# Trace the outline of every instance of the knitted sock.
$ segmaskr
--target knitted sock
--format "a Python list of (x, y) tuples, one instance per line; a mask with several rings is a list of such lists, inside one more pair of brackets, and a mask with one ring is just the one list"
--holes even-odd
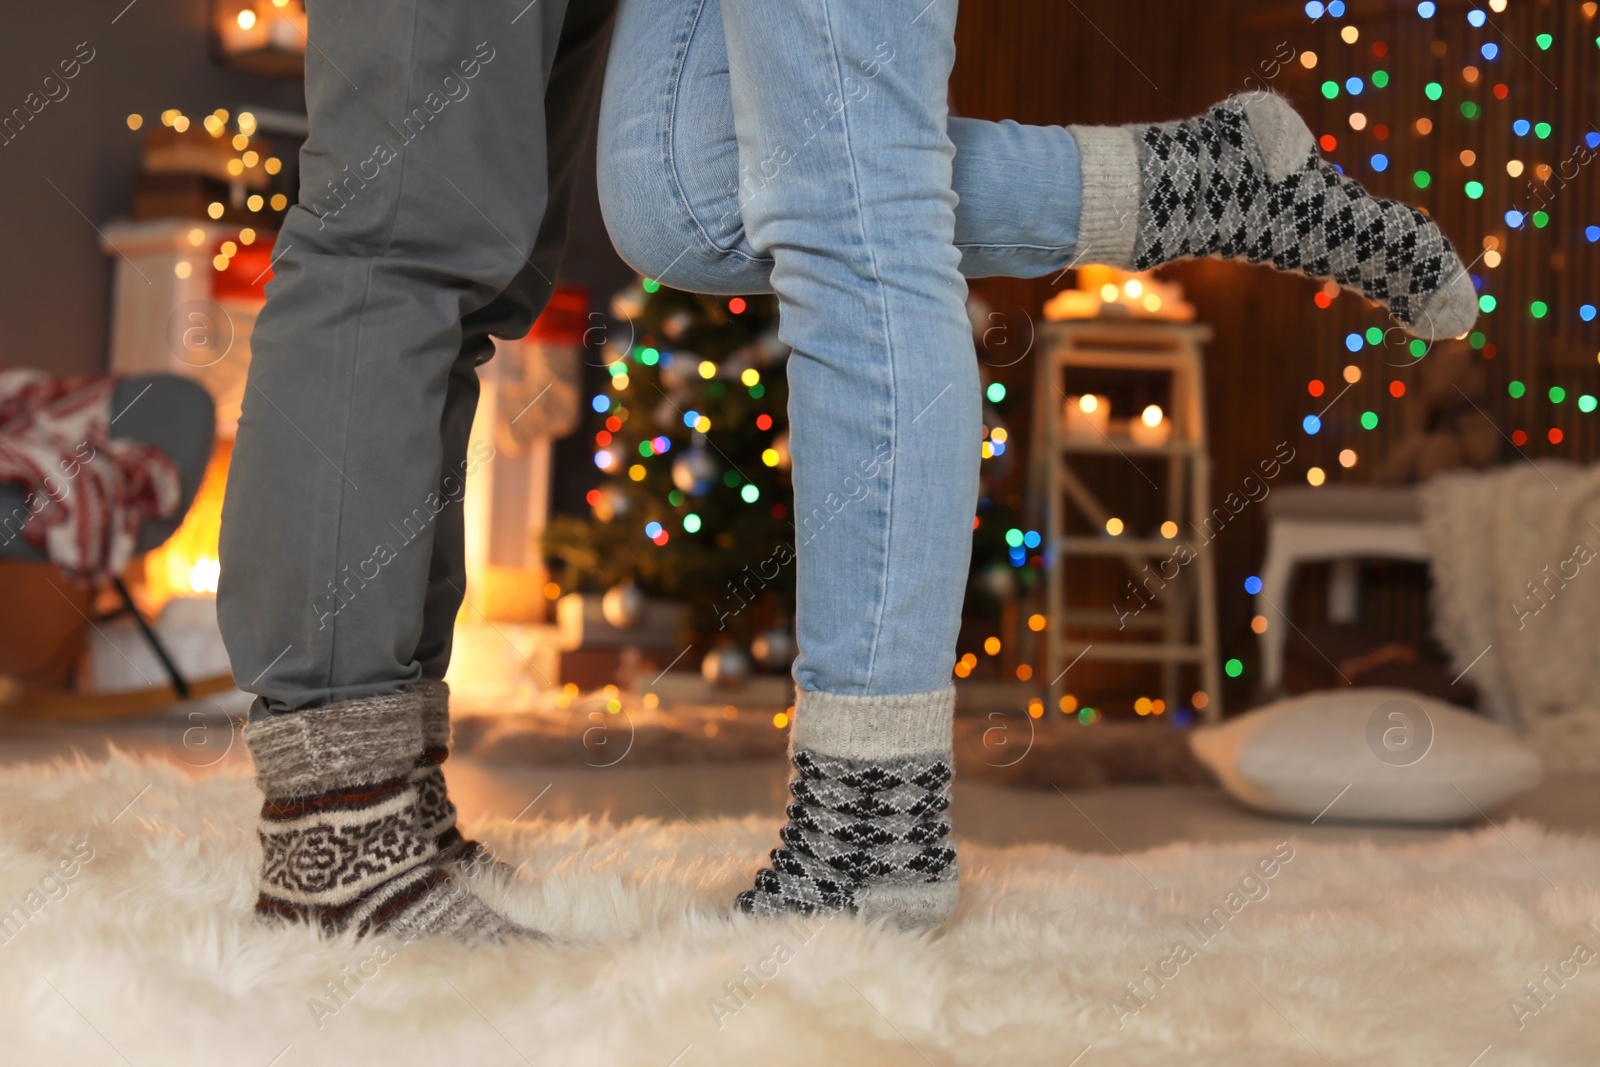
[(884, 917), (904, 927), (935, 927), (954, 911), (959, 889), (959, 875), (947, 813), (953, 769), (952, 744), (953, 688), (904, 696), (859, 697), (800, 691), (791, 735), (792, 795), (781, 837), (785, 845), (771, 852), (771, 865), (757, 873), (754, 888), (738, 896), (737, 907), (748, 914), (774, 916), (789, 912), (848, 912), (870, 920)]
[(1208, 256), (1270, 263), (1280, 269), (1330, 280), (1388, 307), (1407, 332), (1429, 339), (1459, 336), (1471, 329), (1478, 312), (1476, 291), (1463, 263), (1437, 224), (1416, 208), (1372, 196), (1319, 157), (1311, 131), (1286, 100), (1274, 93), (1232, 96), (1198, 117), (1155, 126), (1069, 127), (1079, 145), (1084, 189), (1079, 254), (1088, 260), (1139, 271), (1178, 259)]
[(438, 934), (463, 941), (500, 940), (526, 933), (472, 895), (464, 885), (434, 863), (438, 850), (434, 840), (419, 833), (417, 793), (409, 777), (423, 746), (419, 723), (420, 699), (412, 693), (345, 701), (310, 710), (276, 716), (248, 727), (246, 738), (265, 800), (258, 828), (264, 855), (256, 911), (260, 916), (313, 922), (329, 933), (383, 931), (406, 939)]
[(423, 678), (411, 688), (421, 699), (420, 720), (423, 742), (422, 753), (409, 777), (418, 792), (419, 829), (422, 835), (435, 841), (438, 848), (437, 863), (469, 878), (489, 872), (502, 879), (515, 879), (515, 869), (495, 857), (488, 847), (463, 835), (457, 826), (457, 811), (449, 796), (441, 765), (450, 754), (449, 685), (442, 680)]

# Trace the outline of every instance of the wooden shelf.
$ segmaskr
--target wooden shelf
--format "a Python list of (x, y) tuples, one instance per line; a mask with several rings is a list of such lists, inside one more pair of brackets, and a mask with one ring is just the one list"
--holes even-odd
[(305, 55), (303, 51), (290, 51), (278, 48), (268, 47), (248, 51), (229, 53), (219, 47), (215, 52), (224, 65), (260, 76), (279, 79), (296, 80), (303, 78), (305, 71)]
[(1152, 610), (1133, 615), (1119, 615), (1115, 610), (1065, 609), (1059, 617), (1052, 619), (1056, 624), (1087, 629), (1117, 629), (1122, 630), (1145, 629), (1164, 629), (1169, 621), (1165, 612)]
[(1055, 541), (1059, 551), (1077, 555), (1121, 555), (1166, 556), (1175, 551), (1179, 543), (1177, 540), (1118, 537), (1068, 536)]
[(1132, 642), (1104, 643), (1064, 642), (1064, 648), (1068, 655), (1074, 659), (1131, 662), (1161, 661), (1174, 662), (1202, 663), (1203, 651), (1199, 646)]
[[(1043, 610), (1051, 624), (1042, 635), (1041, 677), (1050, 681), (1050, 707), (1062, 696), (1061, 679), (1076, 659), (1154, 664), (1163, 698), (1174, 707), (1181, 703), (1184, 668), (1195, 668), (1199, 688), (1208, 695), (1203, 717), (1215, 722), (1223, 712), (1213, 562), (1208, 552), (1187, 563), (1176, 578), (1164, 579), (1162, 601), (1150, 611), (1118, 612), (1103, 605), (1068, 604), (1064, 571), (1078, 561), (1111, 559), (1137, 581), (1150, 561), (1170, 557), (1183, 542), (1158, 537), (1067, 535), (1069, 509), (1079, 511), (1091, 530), (1101, 529), (1128, 505), (1123, 497), (1153, 493), (1162, 499), (1159, 513), (1193, 527), (1204, 523), (1210, 511), (1210, 472), (1205, 411), (1202, 345), (1212, 334), (1202, 325), (1127, 321), (1086, 320), (1051, 324), (1042, 331), (1034, 394), (1033, 457), (1029, 495), (1041, 511), (1036, 523), (1054, 557), (1043, 584)], [(1127, 422), (1113, 422), (1106, 435), (1067, 435), (1063, 409), (1078, 371), (1166, 377), (1171, 439), (1160, 445), (1137, 444), (1127, 432)], [(1074, 465), (1088, 465), (1088, 457), (1121, 457), (1138, 473), (1117, 479), (1115, 507), (1100, 499)], [(1098, 630), (1143, 630), (1157, 641), (1089, 640)], [(1143, 472), (1154, 465), (1160, 472), (1154, 481)]]
[(1136, 443), (1129, 437), (1110, 436), (1105, 438), (1069, 437), (1062, 440), (1059, 446), (1062, 452), (1070, 454), (1144, 455), (1167, 458), (1191, 456), (1197, 452), (1197, 445), (1186, 441), (1174, 441), (1161, 445), (1148, 445)]

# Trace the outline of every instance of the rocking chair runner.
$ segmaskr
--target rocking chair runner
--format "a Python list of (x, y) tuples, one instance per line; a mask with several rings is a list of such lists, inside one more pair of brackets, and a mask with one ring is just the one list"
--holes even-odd
[[(215, 445), (215, 409), (210, 395), (195, 381), (173, 374), (153, 374), (125, 377), (115, 385), (111, 404), (112, 418), (110, 436), (114, 439), (132, 439), (154, 446), (168, 456), (180, 472), (180, 502), (172, 518), (142, 523), (135, 552), (144, 553), (160, 546), (179, 528), (195, 497)], [(103, 620), (131, 613), (142, 634), (162, 664), (180, 698), (188, 699), (192, 688), (148, 620), (139, 611), (120, 575), (110, 580), (124, 606)], [(48, 557), (22, 537), (0, 546), (0, 557), (48, 562)], [(0, 482), (0, 514), (8, 514), (25, 504), (25, 491), (18, 485)]]

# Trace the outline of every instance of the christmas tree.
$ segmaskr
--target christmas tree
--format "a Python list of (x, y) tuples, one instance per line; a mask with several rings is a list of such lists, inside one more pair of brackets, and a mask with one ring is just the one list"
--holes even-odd
[[(545, 530), (544, 549), (562, 589), (599, 592), (630, 580), (649, 595), (686, 602), (696, 631), (732, 633), (746, 645), (757, 624), (792, 612), (794, 599), (792, 493), (788, 471), (786, 349), (776, 337), (776, 301), (769, 296), (727, 298), (683, 293), (648, 279), (613, 300), (613, 317), (625, 324), (606, 346), (608, 386), (593, 398), (595, 462), (602, 483), (588, 493), (589, 517), (556, 516)], [(742, 609), (754, 600), (763, 601), (763, 610), (748, 614)]]
[[(795, 544), (789, 471), (786, 363), (789, 349), (777, 339), (778, 302), (769, 296), (727, 298), (679, 292), (647, 279), (613, 299), (613, 317), (623, 325), (606, 345), (608, 387), (592, 398), (594, 459), (600, 484), (587, 494), (588, 516), (555, 516), (545, 530), (544, 551), (562, 590), (600, 593), (630, 581), (651, 596), (682, 601), (690, 607), (690, 625), (702, 636), (728, 635), (747, 648), (754, 633), (793, 617)], [(990, 381), (984, 388), (983, 478), (975, 528), (969, 601), (991, 631), (1005, 604), (1028, 594), (1044, 561), (1036, 532), (1023, 530), (1021, 493), (1003, 417), (1005, 386)]]

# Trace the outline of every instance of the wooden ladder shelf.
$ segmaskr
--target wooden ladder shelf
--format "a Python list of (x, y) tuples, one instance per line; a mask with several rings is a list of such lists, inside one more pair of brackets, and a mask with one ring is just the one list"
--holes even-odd
[[(1208, 326), (1153, 321), (1096, 319), (1053, 323), (1040, 330), (1041, 351), (1034, 392), (1030, 496), (1046, 548), (1044, 677), (1049, 683), (1049, 707), (1056, 707), (1067, 690), (1066, 673), (1081, 660), (1159, 663), (1162, 697), (1169, 709), (1180, 706), (1181, 669), (1193, 664), (1207, 699), (1202, 713), (1207, 721), (1219, 721), (1222, 709), (1215, 574), (1212, 557), (1206, 546), (1193, 547), (1210, 515), (1210, 468), (1205, 414), (1203, 344), (1213, 336)], [(1167, 415), (1173, 426), (1166, 444), (1140, 444), (1117, 431), (1068, 434), (1064, 414), (1074, 371), (1165, 372), (1169, 377)], [(1131, 493), (1147, 484), (1164, 495), (1163, 513), (1180, 526), (1177, 537), (1068, 534), (1069, 509), (1077, 510), (1097, 532), (1119, 511), (1105, 506), (1074, 467), (1090, 459), (1121, 456), (1134, 471), (1123, 485)], [(1163, 584), (1150, 609), (1132, 614), (1115, 606), (1067, 605), (1065, 568), (1078, 562), (1104, 558), (1124, 565), (1136, 581), (1159, 564), (1178, 573)], [(1155, 631), (1155, 642), (1086, 637), (1083, 630)], [(1151, 460), (1164, 472), (1164, 487), (1150, 477)], [(1172, 561), (1186, 544), (1190, 558), (1180, 565)]]

